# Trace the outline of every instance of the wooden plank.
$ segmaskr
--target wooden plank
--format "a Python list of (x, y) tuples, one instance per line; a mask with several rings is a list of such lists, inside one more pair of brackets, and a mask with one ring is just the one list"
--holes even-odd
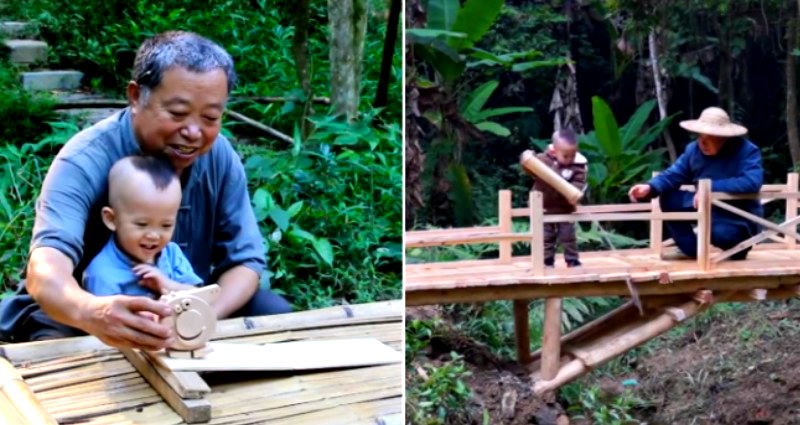
[(211, 405), (207, 399), (183, 399), (164, 379), (142, 353), (135, 350), (122, 350), (122, 352), (130, 362), (142, 375), (161, 396), (175, 411), (182, 418), (188, 423), (193, 423), (208, 422), (211, 418)]
[(698, 213), (692, 212), (668, 212), (652, 213), (649, 212), (645, 213), (587, 213), (581, 214), (577, 213), (567, 214), (555, 214), (545, 215), (544, 219), (544, 223), (565, 222), (598, 221), (640, 221), (659, 220), (682, 221), (696, 221), (699, 217)]
[(163, 352), (147, 353), (168, 369), (174, 371), (279, 371), (309, 370), (368, 366), (402, 362), (402, 355), (376, 339), (370, 338), (341, 339), (330, 340), (311, 340), (259, 345), (255, 344), (210, 342), (209, 346), (213, 349), (205, 358), (168, 358)]
[(710, 259), (711, 237), (711, 181), (708, 179), (699, 180), (697, 196), (697, 209), (699, 216), (697, 230), (697, 261), (699, 269), (705, 271), (710, 269), (711, 265)]
[[(511, 191), (507, 190), (500, 190), (498, 194), (498, 217), (500, 233), (512, 233), (512, 219), (511, 214), (512, 204)], [(512, 252), (512, 242), (507, 240), (505, 241), (501, 241), (499, 247), (499, 259), (503, 262), (511, 262)]]
[(529, 300), (513, 300), (515, 332), (518, 358), (518, 361), (524, 365), (531, 363), (530, 346), (530, 333), (528, 316), (529, 314)]
[[(786, 200), (785, 220), (790, 222), (798, 216), (798, 200), (795, 196)], [(794, 193), (792, 194), (800, 193), (800, 187), (798, 182), (799, 178), (798, 173), (789, 173), (787, 177), (787, 184), (785, 190), (788, 193)], [(785, 239), (786, 247), (793, 250), (797, 245), (797, 239), (786, 235)], [(797, 227), (795, 226), (792, 228), (796, 231)]]
[(541, 355), (541, 377), (545, 380), (550, 380), (556, 377), (560, 368), (561, 346), (561, 324), (562, 298), (545, 298), (545, 305), (544, 324)]
[(531, 257), (533, 273), (540, 275), (544, 273), (544, 237), (543, 218), (544, 214), (543, 203), (543, 196), (541, 192), (532, 190), (529, 194), (530, 222), (530, 231)]
[[(593, 205), (577, 205), (575, 213), (580, 214), (607, 213), (615, 213), (651, 211), (650, 205), (645, 203), (628, 203), (624, 204), (615, 204)], [(529, 208), (512, 208), (512, 217), (529, 217)]]
[[(611, 281), (599, 283), (596, 280), (559, 285), (525, 284), (527, 283), (499, 285), (475, 285), (442, 289), (432, 289), (410, 290), (406, 287), (406, 302), (408, 306), (451, 303), (461, 303), (482, 302), (496, 300), (529, 299), (551, 297), (614, 296), (628, 296), (628, 290), (624, 280)], [(658, 283), (658, 274), (654, 272), (653, 281), (639, 282), (637, 286), (640, 296), (652, 295), (692, 293), (701, 289), (721, 290), (734, 289), (774, 288), (786, 284), (799, 284), (800, 278), (795, 270), (784, 276), (760, 276), (753, 273), (743, 276), (733, 276), (725, 278), (700, 278), (689, 280), (676, 281), (668, 285)]]

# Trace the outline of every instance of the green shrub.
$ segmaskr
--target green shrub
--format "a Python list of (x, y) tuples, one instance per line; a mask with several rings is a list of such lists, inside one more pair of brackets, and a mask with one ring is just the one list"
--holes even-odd
[(451, 360), (439, 366), (427, 364), (423, 367), (427, 377), (416, 376), (414, 385), (410, 386), (407, 393), (406, 406), (407, 417), (411, 419), (412, 423), (422, 425), (439, 425), (447, 423), (461, 423), (458, 419), (471, 395), (469, 387), (462, 380), (471, 374), (466, 368), (462, 356), (452, 351)]
[(315, 131), (304, 141), (295, 133), (294, 146), (289, 150), (273, 150), (265, 146), (255, 147), (249, 146), (242, 150), (252, 190), (254, 207), (267, 241), (273, 286), (293, 297), (295, 304), (304, 308), (325, 306), (344, 300), (350, 303), (401, 297), (401, 207), (402, 177), (400, 128), (396, 123), (375, 128), (370, 125), (371, 117), (350, 125), (330, 116), (314, 117)]

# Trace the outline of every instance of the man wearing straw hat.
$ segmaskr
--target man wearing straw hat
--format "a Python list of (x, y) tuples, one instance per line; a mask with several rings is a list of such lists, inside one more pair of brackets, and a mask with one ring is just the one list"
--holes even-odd
[[(696, 185), (700, 179), (710, 179), (712, 192), (750, 193), (759, 192), (763, 179), (763, 171), (760, 152), (757, 146), (743, 136), (747, 133), (747, 128), (731, 122), (726, 111), (716, 107), (709, 107), (702, 112), (699, 119), (679, 122), (682, 128), (698, 134), (698, 139), (687, 145), (684, 152), (672, 166), (645, 184), (634, 185), (629, 191), (629, 198), (633, 202), (659, 196), (662, 211), (692, 211), (697, 209), (696, 193), (679, 190), (681, 185), (689, 184)], [(751, 221), (720, 209), (712, 208), (711, 244), (724, 250), (731, 248), (759, 232), (759, 226)], [(697, 257), (697, 239), (689, 221), (666, 221), (666, 225), (679, 250), (661, 254), (663, 259), (676, 259)], [(741, 200), (730, 202), (735, 206), (758, 216), (764, 215), (759, 200)], [(748, 249), (731, 256), (734, 261), (746, 258)]]

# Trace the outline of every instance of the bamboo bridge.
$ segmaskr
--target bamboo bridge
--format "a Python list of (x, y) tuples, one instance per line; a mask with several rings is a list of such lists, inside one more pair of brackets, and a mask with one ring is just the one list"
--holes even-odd
[[(698, 191), (698, 211), (682, 212), (661, 212), (657, 198), (647, 203), (580, 206), (571, 214), (543, 215), (541, 192), (530, 192), (527, 208), (512, 208), (510, 191), (502, 190), (499, 194), (497, 226), (406, 232), (405, 248), (491, 243), (499, 245), (499, 258), (413, 264), (406, 264), (404, 271), (406, 306), (448, 303), (468, 303), (495, 300), (513, 300), (518, 359), (533, 370), (534, 391), (539, 394), (548, 393), (705, 310), (715, 302), (752, 301), (800, 296), (800, 250), (798, 246), (798, 173), (790, 173), (785, 184), (763, 185), (759, 193), (737, 194), (711, 192), (711, 180), (699, 180), (697, 187), (687, 186), (681, 189)], [(581, 252), (582, 267), (568, 268), (558, 261), (553, 269), (544, 266), (543, 223), (583, 221), (646, 221), (650, 227), (650, 244), (647, 248), (589, 252)], [(630, 298), (622, 306), (565, 335), (561, 336), (561, 297), (622, 296)], [(723, 209), (761, 225), (762, 232), (723, 252), (710, 246), (711, 208)], [(672, 241), (662, 239), (662, 225), (665, 220), (696, 221), (698, 254), (696, 259), (668, 261), (662, 260), (660, 254)], [(774, 223), (733, 206), (724, 201), (759, 198), (763, 204), (778, 201), (786, 202), (783, 223)], [(530, 353), (528, 306), (532, 298), (545, 298), (542, 350)], [(531, 255), (512, 256), (513, 242), (530, 242)], [(526, 217), (531, 225), (527, 233), (512, 232), (512, 220)], [(746, 260), (727, 261), (729, 257), (747, 248), (752, 248)]]

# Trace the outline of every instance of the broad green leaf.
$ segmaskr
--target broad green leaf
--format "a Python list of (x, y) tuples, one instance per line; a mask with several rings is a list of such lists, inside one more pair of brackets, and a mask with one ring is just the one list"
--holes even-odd
[(317, 239), (314, 235), (300, 228), (295, 225), (287, 232), (287, 235), (291, 235), (291, 236), (299, 239), (303, 239), (313, 243)]
[(619, 156), (622, 152), (622, 147), (619, 129), (617, 122), (608, 104), (600, 97), (592, 96), (593, 114), (593, 119), (595, 131), (599, 142), (608, 157), (614, 157)]
[(448, 39), (448, 44), (459, 50), (471, 47), (485, 35), (495, 21), (503, 6), (504, 0), (466, 0), (462, 7), (458, 10), (455, 22), (451, 28), (454, 31), (467, 33), (467, 39)]
[(475, 89), (469, 94), (462, 107), (462, 116), (469, 121), (474, 123), (474, 122), (478, 121), (478, 114), (488, 100), (491, 95), (498, 86), (499, 82), (493, 80), (485, 83)]
[(288, 227), (290, 218), (288, 213), (284, 210), (280, 208), (276, 207), (269, 211), (269, 216), (275, 223), (279, 227), (281, 231), (285, 231)]
[(478, 114), (478, 120), (484, 120), (491, 117), (510, 114), (515, 113), (530, 112), (534, 112), (534, 108), (529, 107), (516, 106), (518, 107), (510, 107), (494, 108), (481, 110)]
[(480, 60), (480, 62), (476, 62), (468, 65), (472, 66), (475, 64), (481, 64), (485, 62), (491, 62), (506, 66), (510, 65), (512, 63), (510, 61), (492, 53), (484, 50), (472, 47), (470, 55), (471, 57)]
[(302, 148), (302, 137), (300, 131), (299, 125), (295, 124), (294, 128), (293, 137), (293, 144), (292, 155), (297, 156), (300, 152)]
[(330, 243), (327, 239), (323, 238), (316, 238), (312, 243), (313, 246), (317, 253), (320, 257), (327, 265), (331, 266), (333, 261), (333, 251), (332, 247)]
[(510, 135), (511, 133), (509, 129), (497, 123), (489, 121), (485, 121), (476, 124), (475, 126), (480, 130), (489, 132), (499, 136), (506, 137)]
[(563, 65), (569, 62), (568, 60), (563, 58), (559, 58), (555, 59), (535, 61), (532, 61), (514, 64), (511, 69), (512, 71), (517, 72), (522, 72), (533, 69), (544, 67), (550, 67)]
[(650, 100), (639, 106), (639, 107), (624, 126), (620, 129), (623, 146), (627, 147), (639, 133), (642, 127), (649, 117), (656, 104), (656, 100)]
[(267, 214), (266, 208), (267, 204), (267, 191), (262, 188), (258, 188), (253, 197), (252, 203), (253, 203), (255, 215), (257, 220), (261, 221), (266, 218)]
[(471, 183), (464, 166), (452, 162), (448, 168), (449, 174), (449, 179), (453, 186), (452, 194), (454, 198), (456, 220), (459, 226), (468, 226), (472, 224), (473, 218), (473, 208)]
[(591, 186), (596, 187), (600, 185), (606, 178), (608, 174), (608, 171), (605, 165), (601, 163), (594, 163), (588, 165), (587, 176), (588, 180)]
[(406, 30), (406, 34), (411, 37), (412, 41), (417, 41), (417, 39), (421, 39), (443, 37), (445, 36), (457, 38), (466, 38), (467, 34), (466, 33), (443, 30), (439, 29), (425, 28), (414, 28)]
[(296, 216), (302, 209), (304, 202), (303, 200), (296, 202), (290, 206), (287, 210), (287, 214), (288, 213), (290, 218), (292, 218)]
[(451, 30), (456, 20), (459, 7), (459, 0), (428, 0), (427, 5), (427, 28), (439, 30)]

